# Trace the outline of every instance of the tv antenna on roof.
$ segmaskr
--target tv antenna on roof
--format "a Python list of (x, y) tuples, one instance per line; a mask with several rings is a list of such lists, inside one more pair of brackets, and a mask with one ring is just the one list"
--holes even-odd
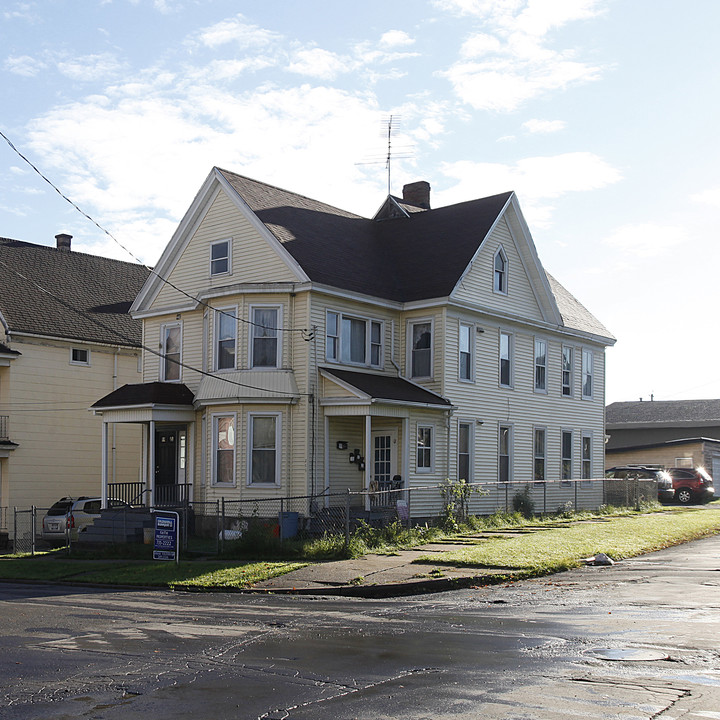
[(385, 163), (387, 174), (388, 196), (391, 194), (391, 167), (393, 159), (408, 158), (413, 157), (413, 152), (411, 147), (405, 147), (397, 148), (393, 152), (393, 132), (397, 133), (398, 128), (401, 120), (401, 116), (396, 114), (390, 114), (387, 119), (383, 119), (383, 136), (387, 136), (387, 153), (382, 159), (378, 157), (361, 163), (355, 163), (359, 165), (366, 164), (374, 164)]

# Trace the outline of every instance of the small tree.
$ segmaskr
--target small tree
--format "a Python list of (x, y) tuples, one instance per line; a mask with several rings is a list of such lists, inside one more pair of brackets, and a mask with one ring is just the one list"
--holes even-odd
[(468, 509), (470, 497), (473, 493), (482, 493), (482, 489), (469, 483), (465, 479), (455, 480), (446, 479), (440, 487), (440, 491), (444, 501), (443, 516), (445, 527), (456, 530), (461, 523), (467, 522), (469, 514)]

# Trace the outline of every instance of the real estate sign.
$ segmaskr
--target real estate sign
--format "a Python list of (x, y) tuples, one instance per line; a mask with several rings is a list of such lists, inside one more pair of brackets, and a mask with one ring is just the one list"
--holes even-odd
[(160, 560), (177, 560), (178, 536), (177, 530), (178, 524), (178, 517), (163, 517), (156, 514), (155, 519), (154, 548), (153, 559)]

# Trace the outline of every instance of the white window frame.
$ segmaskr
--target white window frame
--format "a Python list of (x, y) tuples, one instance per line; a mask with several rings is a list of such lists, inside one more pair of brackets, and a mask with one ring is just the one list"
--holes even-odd
[[(408, 321), (407, 328), (407, 365), (408, 377), (412, 379), (432, 379), (434, 375), (434, 341), (435, 335), (433, 318), (418, 318)], [(413, 358), (415, 350), (413, 344), (414, 328), (418, 325), (429, 325), (430, 330), (429, 365), (429, 374), (417, 375), (413, 374)]]
[[(497, 472), (498, 482), (512, 482), (513, 474), (513, 426), (510, 424), (500, 424), (498, 427), (497, 461), (498, 465)], [(503, 481), (501, 469), (501, 457), (507, 457), (507, 478)], [(502, 435), (505, 428), (507, 431), (507, 453), (502, 453)]]
[[(250, 412), (247, 416), (247, 474), (246, 485), (249, 487), (279, 487), (281, 483), (282, 453), (282, 413), (278, 412)], [(254, 420), (262, 418), (273, 418), (275, 421), (275, 442), (274, 446), (275, 458), (275, 463), (274, 472), (275, 478), (273, 482), (253, 482), (253, 444)]]
[[(418, 422), (416, 429), (416, 472), (419, 474), (429, 474), (434, 472), (435, 460), (435, 448), (436, 440), (434, 424), (424, 423)], [(429, 447), (420, 447), (420, 434), (421, 430), (429, 430)], [(420, 463), (420, 455), (421, 451), (425, 455), (429, 455), (429, 466)]]
[[(560, 456), (561, 454), (560, 473), (561, 485), (570, 485), (570, 481), (573, 476), (573, 469), (574, 459), (573, 454), (574, 434), (573, 430), (563, 428), (561, 431)], [(570, 443), (569, 452), (570, 454), (566, 456), (565, 451), (565, 438), (568, 434)], [(568, 477), (565, 477), (565, 465), (567, 461), (569, 464), (569, 473)]]
[[(283, 309), (281, 305), (273, 304), (254, 304), (249, 307), (250, 330), (248, 334), (249, 338), (249, 346), (248, 351), (249, 365), (252, 369), (259, 370), (275, 370), (281, 367), (282, 357), (282, 335)], [(255, 312), (259, 310), (272, 310), (276, 311), (275, 336), (276, 346), (275, 361), (273, 365), (265, 365), (259, 366), (255, 364), (254, 349), (256, 336), (255, 334), (259, 326), (255, 318)]]
[[(75, 346), (70, 348), (70, 359), (69, 363), (72, 365), (85, 366), (90, 366), (91, 351), (87, 348), (83, 348)], [(79, 360), (74, 357), (75, 352), (85, 353), (85, 360)]]
[[(237, 306), (232, 307), (218, 308), (215, 309), (215, 315), (213, 345), (213, 366), (214, 370), (222, 372), (235, 370), (237, 367), (238, 331)], [(223, 368), (219, 368), (220, 352), (219, 343), (221, 342), (220, 337), (220, 326), (224, 319), (233, 322), (234, 332), (233, 363), (231, 367)]]
[[(474, 382), (474, 336), (475, 326), (472, 324), (461, 322), (459, 323), (458, 346), (458, 377), (460, 381), (467, 382)], [(463, 356), (468, 355), (468, 377), (463, 376)], [(467, 342), (467, 351), (463, 350), (463, 337), (466, 332)]]
[[(514, 352), (514, 337), (513, 333), (501, 330), (499, 333), (498, 358), (498, 383), (501, 388), (513, 388), (514, 376), (513, 358)], [(502, 381), (503, 372), (502, 374), (503, 353), (503, 338), (507, 337), (507, 349), (508, 355), (507, 359), (508, 365), (508, 384)]]
[[(592, 479), (593, 463), (593, 435), (591, 431), (583, 431), (581, 438), (581, 479), (586, 481)], [(586, 440), (589, 451), (587, 457), (585, 452), (586, 446)]]
[[(532, 472), (533, 482), (536, 484), (544, 484), (547, 480), (547, 428), (543, 426), (534, 426), (532, 437), (532, 453), (533, 461)], [(540, 459), (542, 462), (542, 479), (538, 479), (537, 464)], [(542, 433), (542, 446), (538, 448), (538, 433)]]
[[(574, 393), (573, 391), (574, 385), (574, 374), (575, 370), (574, 365), (574, 359), (575, 355), (573, 346), (563, 345), (561, 355), (561, 393), (563, 397), (572, 397)], [(569, 353), (569, 371), (565, 368), (566, 353)]]
[[(499, 246), (493, 256), (492, 274), (492, 285), (494, 293), (508, 296), (508, 273), (509, 265), (507, 255), (502, 246)], [(497, 269), (497, 260), (499, 256), (502, 260), (503, 264), (502, 272)]]
[[(335, 362), (358, 367), (369, 367), (382, 368), (384, 364), (384, 337), (385, 333), (384, 322), (378, 319), (351, 313), (344, 313), (333, 310), (326, 310), (326, 348), (325, 357), (328, 362)], [(344, 356), (346, 352), (343, 343), (343, 320), (363, 322), (365, 326), (365, 336), (364, 361), (360, 362), (349, 359), (349, 348), (347, 360)], [(330, 333), (330, 324), (329, 320), (332, 315), (335, 319), (336, 325), (335, 335)], [(379, 328), (380, 343), (373, 342), (373, 328)], [(373, 362), (373, 348), (377, 348), (378, 362)], [(335, 353), (330, 349), (333, 344), (335, 345)], [(328, 342), (332, 337), (334, 343)]]
[[(210, 277), (215, 277), (232, 274), (232, 240), (227, 238), (210, 243), (209, 264)], [(225, 244), (227, 249), (227, 255), (217, 258), (213, 258), (213, 248)], [(227, 261), (227, 269), (217, 272), (213, 272), (213, 264), (223, 260)]]
[[(468, 477), (464, 478), (468, 483), (473, 483), (474, 471), (473, 473), (474, 463), (474, 431), (475, 421), (467, 419), (459, 419), (457, 427), (457, 480), (464, 479), (460, 477), (460, 460), (461, 454), (466, 454), (468, 459), (467, 463), (468, 467)], [(468, 429), (468, 444), (467, 453), (461, 453), (461, 427), (465, 425)]]
[[(238, 427), (237, 426), (237, 413), (211, 413), (212, 441), (212, 451), (211, 484), (223, 487), (236, 487), (237, 450)], [(229, 482), (222, 482), (218, 480), (218, 473), (219, 429), (219, 421), (230, 417), (232, 421), (233, 438), (231, 439), (232, 445), (232, 469), (233, 467), (232, 480)]]
[[(161, 324), (160, 337), (160, 346), (161, 350), (160, 357), (160, 380), (164, 382), (182, 382), (183, 325), (181, 321), (168, 323)], [(180, 346), (178, 365), (178, 378), (168, 378), (167, 343), (168, 335), (168, 331), (175, 328), (179, 328), (179, 348)]]
[[(582, 364), (581, 391), (583, 399), (593, 399), (594, 395), (594, 383), (595, 379), (594, 372), (594, 354), (591, 349), (583, 348), (582, 353)], [(586, 392), (588, 379), (589, 379), (590, 389), (590, 393)]]
[[(548, 341), (543, 338), (536, 337), (534, 340), (534, 356), (533, 360), (534, 374), (534, 392), (541, 393), (547, 394), (548, 388)], [(539, 363), (540, 354), (544, 352), (544, 361)]]

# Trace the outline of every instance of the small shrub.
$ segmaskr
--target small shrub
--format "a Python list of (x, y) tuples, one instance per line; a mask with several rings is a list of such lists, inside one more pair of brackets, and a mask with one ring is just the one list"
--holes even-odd
[(530, 486), (526, 485), (523, 490), (516, 493), (513, 498), (513, 507), (515, 511), (521, 513), (523, 517), (530, 518), (534, 516), (535, 510), (535, 504), (531, 496)]

